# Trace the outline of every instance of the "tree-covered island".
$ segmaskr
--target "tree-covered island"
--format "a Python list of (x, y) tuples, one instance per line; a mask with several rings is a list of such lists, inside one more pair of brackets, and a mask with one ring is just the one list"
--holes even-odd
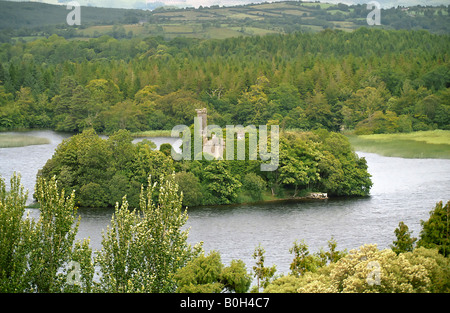
[(106, 139), (99, 137), (94, 130), (90, 129), (63, 141), (56, 150), (53, 156), (38, 173), (39, 178), (51, 179), (54, 175), (58, 179), (59, 187), (69, 193), (75, 189), (77, 205), (85, 207), (101, 207), (114, 206), (125, 194), (131, 207), (138, 206), (140, 186), (147, 187), (148, 176), (155, 177), (166, 176), (175, 173), (175, 179), (183, 193), (183, 204), (187, 206), (228, 204), (304, 196), (311, 191), (327, 192), (329, 196), (368, 196), (372, 184), (365, 159), (357, 156), (346, 137), (338, 133), (321, 130), (306, 132), (285, 132), (281, 134), (279, 148), (279, 164), (275, 171), (261, 171), (260, 166), (261, 160), (214, 160), (184, 160), (176, 161), (172, 159), (170, 146), (162, 145), (159, 151), (151, 141), (145, 140), (134, 144), (130, 131), (119, 130)]

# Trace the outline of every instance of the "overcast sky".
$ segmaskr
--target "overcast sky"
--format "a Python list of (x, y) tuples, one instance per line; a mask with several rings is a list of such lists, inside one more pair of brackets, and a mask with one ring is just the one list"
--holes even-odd
[[(266, 2), (261, 0), (75, 0), (83, 6), (86, 5), (101, 7), (126, 8), (143, 8), (147, 3), (149, 4), (156, 2), (161, 2), (167, 5), (174, 5), (183, 7), (190, 6), (197, 7), (201, 5), (203, 6), (220, 5), (231, 6), (233, 5)], [(403, 6), (414, 5), (437, 5), (441, 4), (450, 5), (450, 0), (402, 0), (398, 1), (390, 0), (378, 0), (382, 7), (390, 7), (399, 5)], [(370, 2), (372, 0), (328, 0), (320, 2), (353, 4), (362, 3), (362, 4)], [(72, 1), (70, 0), (27, 0), (30, 1), (41, 2), (55, 4), (62, 4)], [(12, 0), (15, 1), (25, 1), (23, 0)], [(276, 1), (267, 1), (271, 3)]]

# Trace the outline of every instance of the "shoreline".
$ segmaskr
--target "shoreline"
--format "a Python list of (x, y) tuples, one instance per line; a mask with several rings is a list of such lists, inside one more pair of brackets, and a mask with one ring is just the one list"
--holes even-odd
[(187, 207), (188, 209), (195, 208), (200, 208), (212, 206), (217, 207), (235, 206), (246, 205), (266, 204), (277, 203), (286, 203), (306, 201), (325, 201), (330, 199), (331, 198), (327, 196), (325, 197), (315, 197), (310, 195), (313, 194), (325, 194), (326, 196), (326, 193), (319, 193), (315, 192), (317, 193), (311, 193), (306, 196), (293, 197), (283, 198), (270, 199), (266, 200), (261, 200), (249, 202), (245, 202), (225, 204), (202, 205), (195, 206), (191, 206)]
[[(311, 193), (305, 196), (294, 197), (282, 198), (271, 199), (265, 200), (260, 200), (252, 202), (245, 202), (225, 204), (221, 204), (189, 206), (183, 206), (188, 209), (195, 208), (200, 208), (212, 206), (217, 207), (233, 206), (248, 205), (261, 204), (282, 203), (286, 203), (306, 201), (324, 201), (332, 199), (339, 198), (339, 197), (330, 197), (324, 193), (320, 193), (314, 192), (316, 193)], [(39, 204), (35, 201), (25, 206), (25, 208), (32, 209), (38, 209), (40, 208)], [(77, 207), (84, 209), (99, 209), (92, 207)], [(311, 194), (317, 194), (326, 195), (321, 197), (312, 196)], [(100, 209), (107, 209), (106, 207), (104, 208), (103, 207)], [(115, 207), (107, 207), (112, 209)]]

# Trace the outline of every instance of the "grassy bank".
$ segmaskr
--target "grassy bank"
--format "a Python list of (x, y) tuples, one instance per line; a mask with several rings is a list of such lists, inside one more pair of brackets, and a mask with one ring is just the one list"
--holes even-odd
[(50, 140), (46, 138), (37, 137), (24, 135), (8, 134), (0, 134), (0, 148), (22, 147), (25, 146), (34, 145), (49, 144)]
[(408, 133), (385, 134), (363, 135), (358, 136), (352, 135), (347, 136), (356, 151), (360, 151), (379, 154), (386, 156), (410, 158), (433, 158), (450, 159), (450, 130), (434, 130), (432, 131), (423, 131)]

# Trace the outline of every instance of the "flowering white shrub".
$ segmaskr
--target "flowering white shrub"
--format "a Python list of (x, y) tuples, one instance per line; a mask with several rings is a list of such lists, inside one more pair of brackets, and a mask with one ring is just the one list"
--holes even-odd
[(437, 251), (421, 247), (416, 249), (412, 252), (397, 254), (390, 249), (379, 250), (376, 245), (364, 245), (358, 249), (350, 250), (348, 255), (336, 262), (320, 268), (315, 272), (307, 272), (299, 277), (285, 276), (276, 280), (266, 288), (264, 292), (277, 292), (324, 293), (347, 292), (362, 293), (368, 292), (391, 293), (407, 293), (446, 292), (450, 291), (450, 260), (440, 255)]

